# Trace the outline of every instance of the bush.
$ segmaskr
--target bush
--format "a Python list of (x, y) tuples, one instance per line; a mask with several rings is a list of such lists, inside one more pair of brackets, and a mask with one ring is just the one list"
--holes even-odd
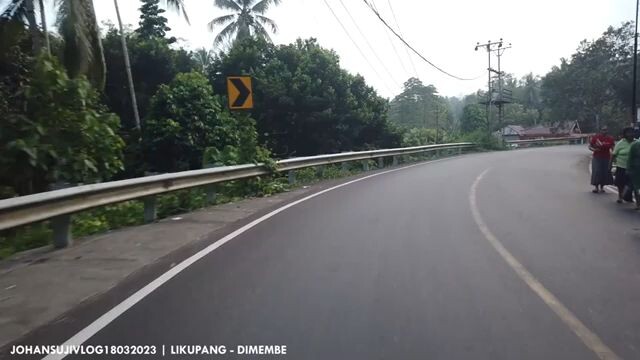
[(100, 181), (108, 178), (122, 169), (122, 150), (124, 143), (116, 133), (119, 126), (119, 118), (113, 114), (106, 113), (98, 101), (98, 96), (85, 78), (70, 79), (65, 71), (55, 59), (43, 55), (36, 59), (29, 83), (24, 89), (23, 107), (20, 112), (12, 112), (5, 116), (0, 134), (0, 144), (3, 144), (0, 153), (0, 184), (12, 187), (19, 196), (48, 190), (50, 184), (58, 182), (81, 183)]
[(489, 134), (484, 130), (479, 130), (462, 136), (462, 141), (467, 142), (471, 142), (477, 144), (479, 149), (484, 150), (504, 150), (505, 146), (501, 140), (501, 139)]

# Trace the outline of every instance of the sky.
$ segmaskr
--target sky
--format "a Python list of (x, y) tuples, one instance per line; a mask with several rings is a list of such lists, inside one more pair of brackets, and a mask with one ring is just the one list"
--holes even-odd
[[(433, 63), (456, 76), (477, 79), (472, 81), (460, 81), (441, 73), (407, 50), (384, 26), (366, 6), (363, 0), (282, 0), (280, 5), (269, 10), (266, 15), (278, 23), (279, 31), (272, 38), (276, 44), (290, 43), (299, 38), (316, 38), (322, 46), (335, 50), (340, 57), (342, 67), (353, 73), (359, 73), (384, 97), (393, 97), (401, 92), (403, 83), (411, 76), (417, 76), (426, 84), (433, 84), (442, 96), (461, 96), (486, 87), (487, 50), (473, 51), (477, 42), (496, 41), (501, 38), (513, 46), (502, 56), (502, 69), (519, 77), (531, 72), (543, 76), (564, 57), (569, 57), (583, 39), (595, 39), (610, 26), (634, 19), (636, 0), (441, 0), (437, 1), (409, 0), (370, 0), (391, 26), (400, 30), (406, 41)], [(213, 40), (216, 34), (208, 31), (207, 24), (211, 19), (229, 13), (215, 7), (212, 0), (184, 0), (191, 22), (190, 26), (176, 13), (169, 11), (165, 14), (172, 29), (171, 35), (181, 39), (180, 45), (192, 49), (203, 47), (213, 49)], [(118, 0), (124, 23), (137, 27), (140, 3), (136, 0)], [(116, 22), (113, 0), (94, 0), (98, 20)], [(347, 31), (343, 30), (336, 17), (343, 23)], [(396, 24), (391, 8), (396, 16)]]

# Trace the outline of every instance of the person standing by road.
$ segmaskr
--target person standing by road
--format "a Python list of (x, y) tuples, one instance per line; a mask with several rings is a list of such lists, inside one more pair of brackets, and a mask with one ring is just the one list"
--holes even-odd
[(626, 171), (631, 183), (635, 197), (636, 201), (636, 210), (640, 210), (640, 145), (640, 141), (636, 141), (630, 146), (629, 153), (627, 163), (627, 169)]
[(615, 144), (614, 139), (608, 133), (608, 128), (604, 125), (597, 134), (592, 137), (589, 148), (593, 153), (592, 164), (592, 169), (591, 184), (596, 188), (591, 192), (596, 193), (604, 193), (604, 186), (609, 185), (613, 183), (611, 172), (611, 167), (610, 163), (611, 159), (611, 151)]
[[(613, 151), (611, 164), (616, 166), (615, 177), (614, 183), (618, 190), (618, 198), (617, 202), (621, 203), (625, 200), (631, 202), (633, 198), (629, 196), (631, 193), (627, 191), (632, 185), (626, 171), (630, 149), (634, 141), (634, 128), (628, 127), (622, 130), (622, 139), (617, 142)], [(625, 199), (625, 193), (628, 194)]]

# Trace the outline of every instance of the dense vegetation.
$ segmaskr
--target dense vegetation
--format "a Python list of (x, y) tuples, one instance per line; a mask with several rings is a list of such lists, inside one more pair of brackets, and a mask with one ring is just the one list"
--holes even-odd
[[(610, 27), (598, 39), (582, 41), (574, 54), (568, 59), (561, 59), (559, 66), (554, 66), (548, 74), (541, 76), (530, 74), (517, 78), (510, 74), (505, 74), (503, 86), (513, 91), (513, 103), (504, 107), (503, 124), (530, 126), (563, 121), (578, 121), (584, 132), (593, 132), (600, 125), (609, 125), (614, 132), (632, 123), (631, 108), (633, 59), (633, 43), (634, 23), (625, 23), (617, 27)], [(435, 141), (436, 123), (440, 134), (459, 136), (474, 133), (476, 138), (483, 132), (499, 130), (496, 108), (492, 110), (491, 127), (487, 123), (486, 106), (478, 104), (486, 99), (486, 91), (479, 91), (461, 98), (445, 98), (438, 95), (437, 90), (433, 85), (425, 85), (417, 79), (406, 81), (404, 91), (391, 101), (390, 120), (404, 129), (421, 128), (432, 129), (433, 136), (423, 138)], [(414, 140), (416, 131), (410, 131)]]

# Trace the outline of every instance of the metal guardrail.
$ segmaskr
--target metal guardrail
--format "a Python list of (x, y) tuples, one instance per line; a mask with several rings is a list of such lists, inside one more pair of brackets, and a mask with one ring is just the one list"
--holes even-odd
[[(71, 245), (71, 215), (81, 211), (125, 201), (140, 199), (144, 200), (144, 215), (146, 223), (156, 220), (156, 195), (186, 189), (205, 186), (230, 181), (250, 178), (273, 173), (262, 164), (245, 164), (247, 165), (229, 166), (157, 175), (139, 178), (80, 186), (8, 199), (0, 200), (0, 230), (11, 228), (51, 219), (55, 247), (65, 247)], [(474, 143), (454, 143), (401, 148), (343, 153), (289, 159), (278, 161), (276, 172), (289, 171), (289, 182), (295, 181), (294, 170), (331, 164), (374, 159), (379, 158), (379, 165), (384, 165), (382, 158), (393, 157), (395, 165), (399, 156), (443, 150), (462, 150), (474, 147)], [(362, 166), (368, 171), (368, 162)]]
[(506, 141), (507, 144), (513, 144), (515, 145), (524, 144), (551, 143), (564, 142), (571, 142), (584, 143), (589, 136), (588, 134), (583, 136), (551, 138), (530, 139), (524, 140), (514, 140)]

